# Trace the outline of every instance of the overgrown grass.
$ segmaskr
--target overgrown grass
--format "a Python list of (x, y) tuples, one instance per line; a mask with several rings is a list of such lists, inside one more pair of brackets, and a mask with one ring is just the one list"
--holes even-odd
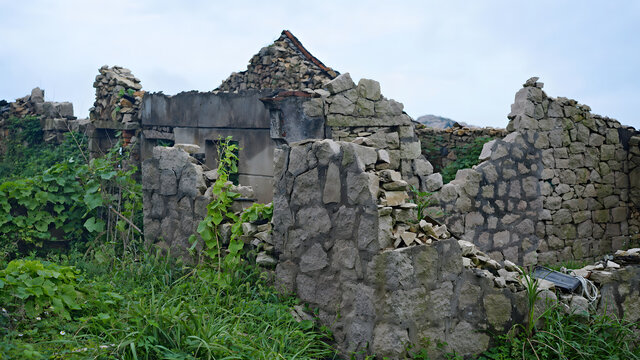
[(605, 312), (599, 313), (583, 314), (566, 313), (563, 304), (545, 304), (545, 310), (540, 314), (536, 314), (536, 305), (541, 299), (538, 283), (529, 272), (524, 274), (524, 282), (527, 293), (528, 316), (525, 324), (516, 324), (509, 333), (498, 337), (497, 344), (479, 357), (480, 360), (497, 360), (518, 359), (527, 360), (556, 359), (565, 360), (582, 359), (586, 360), (613, 359), (640, 359), (640, 343), (638, 323), (632, 323), (618, 318)]
[(519, 359), (531, 360), (546, 359), (560, 359), (569, 360), (578, 359), (591, 360), (612, 359), (627, 360), (640, 359), (640, 342), (637, 331), (637, 325), (606, 314), (591, 315), (586, 322), (583, 317), (564, 314), (560, 307), (555, 307), (543, 316), (544, 326), (536, 331), (530, 338), (524, 332), (517, 335), (504, 335), (498, 338), (498, 345), (484, 353), (479, 359), (484, 360), (496, 360)]
[(209, 267), (189, 267), (173, 262), (165, 257), (142, 254), (139, 259), (131, 257), (117, 261), (114, 267), (105, 269), (99, 264), (75, 254), (73, 258), (65, 257), (63, 262), (76, 264), (86, 276), (80, 286), (85, 291), (97, 290), (119, 294), (109, 303), (97, 302), (84, 304), (82, 310), (72, 312), (73, 319), (68, 321), (52, 312), (38, 320), (18, 316), (17, 312), (5, 314), (3, 319), (10, 324), (1, 331), (0, 358), (62, 358), (186, 359), (334, 359), (334, 351), (326, 342), (330, 334), (315, 328), (310, 321), (296, 322), (289, 310), (295, 302), (294, 298), (281, 297), (270, 287), (262, 274), (250, 265), (243, 266), (234, 275), (230, 286), (220, 287), (213, 284), (217, 271)]

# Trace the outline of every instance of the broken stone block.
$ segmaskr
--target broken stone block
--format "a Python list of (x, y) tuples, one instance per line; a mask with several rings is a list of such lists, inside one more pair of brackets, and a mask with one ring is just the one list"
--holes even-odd
[(173, 147), (178, 148), (183, 150), (189, 154), (193, 154), (202, 153), (200, 146), (195, 144), (175, 144)]
[(386, 200), (387, 206), (398, 206), (404, 203), (407, 198), (408, 200), (408, 196), (406, 192), (402, 191), (383, 191)]
[(398, 172), (394, 170), (383, 170), (378, 173), (378, 174), (381, 180), (386, 183), (390, 182), (401, 181), (402, 179), (401, 174)]
[(267, 267), (275, 266), (277, 264), (277, 260), (265, 252), (259, 252), (256, 258), (256, 264), (260, 266)]
[(383, 188), (386, 190), (397, 191), (401, 190), (405, 190), (408, 188), (408, 184), (406, 181), (402, 180), (399, 180), (390, 182), (383, 184)]
[(345, 73), (340, 75), (334, 79), (330, 81), (325, 84), (325, 88), (333, 95), (354, 88), (355, 84), (351, 78), (349, 73)]
[(473, 243), (463, 240), (458, 240), (458, 244), (459, 244), (462, 250), (462, 256), (468, 257), (477, 254), (478, 251), (476, 247)]
[(400, 236), (402, 240), (405, 244), (407, 246), (409, 246), (415, 241), (417, 234), (416, 234), (412, 232), (405, 231), (401, 233)]

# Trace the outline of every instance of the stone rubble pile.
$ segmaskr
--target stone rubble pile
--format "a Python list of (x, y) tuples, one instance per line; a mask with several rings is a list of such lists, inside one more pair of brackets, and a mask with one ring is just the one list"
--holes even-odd
[(465, 268), (473, 269), (478, 277), (488, 278), (494, 282), (495, 286), (502, 288), (508, 287), (514, 292), (524, 290), (521, 281), (522, 270), (509, 260), (505, 260), (503, 265), (498, 262), (485, 253), (479, 250), (473, 243), (463, 240), (457, 240), (462, 250), (462, 261)]
[(232, 74), (215, 90), (229, 92), (236, 92), (251, 89), (280, 89), (291, 90), (318, 89), (322, 88), (324, 83), (336, 77), (338, 73), (326, 67), (316, 59), (312, 57), (290, 33), (283, 31), (282, 35), (271, 45), (262, 48), (259, 53), (252, 57), (246, 71)]
[[(587, 316), (596, 309), (602, 310), (615, 303), (607, 303), (610, 299), (611, 288), (625, 287), (625, 283), (620, 283), (620, 277), (624, 278), (625, 266), (636, 265), (625, 270), (636, 271), (640, 262), (640, 247), (624, 251), (619, 249), (613, 256), (605, 256), (604, 260), (573, 270), (568, 270), (563, 268), (563, 272), (573, 276), (578, 276), (592, 281), (598, 291), (597, 298), (590, 302), (584, 295), (582, 285), (572, 293), (568, 293), (557, 291), (553, 282), (543, 279), (537, 279), (538, 289), (542, 292), (540, 299), (551, 300), (551, 305), (560, 303), (566, 313), (572, 313), (582, 316)], [(480, 250), (473, 244), (464, 240), (457, 240), (462, 250), (463, 262), (464, 267), (471, 270), (479, 277), (491, 279), (497, 288), (507, 288), (514, 293), (526, 291), (526, 282), (522, 268), (507, 260), (502, 264)], [(640, 318), (640, 308), (628, 310), (632, 319)], [(604, 295), (600, 292), (604, 291)]]
[(418, 214), (418, 205), (410, 200), (408, 192), (409, 184), (403, 180), (400, 173), (394, 170), (386, 169), (374, 172), (373, 179), (379, 178), (378, 189), (378, 211), (380, 219), (380, 228), (382, 232), (391, 233), (392, 248), (396, 248), (426, 244), (430, 244), (434, 241), (451, 238), (445, 224), (443, 225), (423, 214)]
[(100, 74), (96, 76), (93, 86), (96, 90), (96, 99), (93, 106), (90, 110), (90, 117), (91, 121), (114, 121), (120, 123), (138, 122), (138, 114), (144, 92), (139, 79), (134, 76), (129, 69), (118, 66), (109, 67), (105, 65), (99, 69)]

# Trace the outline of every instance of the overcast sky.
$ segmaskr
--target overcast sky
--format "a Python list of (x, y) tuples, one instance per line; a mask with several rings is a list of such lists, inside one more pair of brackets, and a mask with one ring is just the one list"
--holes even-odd
[(434, 114), (481, 126), (505, 127), (514, 94), (528, 77), (539, 75), (548, 95), (569, 97), (591, 106), (593, 112), (615, 118), (624, 124), (640, 127), (640, 1), (405, 1), (197, 1), (119, 0), (101, 1), (79, 0), (0, 0), (0, 99), (14, 100), (29, 93), (36, 86), (44, 88), (46, 100), (73, 101), (76, 116), (87, 117), (95, 95), (92, 84), (100, 66), (107, 64), (126, 66), (140, 79), (145, 90), (171, 94), (191, 90), (209, 91), (217, 87), (231, 72), (245, 70), (251, 56), (276, 39), (284, 28), (293, 32), (308, 50), (327, 65), (341, 72), (349, 72), (355, 80), (364, 77), (380, 81), (383, 94), (404, 103), (406, 112), (414, 118), (426, 114)]

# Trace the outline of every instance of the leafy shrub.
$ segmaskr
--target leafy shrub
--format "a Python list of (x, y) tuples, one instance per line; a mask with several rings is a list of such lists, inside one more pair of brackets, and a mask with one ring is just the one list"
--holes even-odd
[[(230, 277), (228, 286), (216, 286), (217, 270), (209, 266), (190, 268), (182, 266), (176, 259), (141, 252), (135, 257), (128, 253), (113, 262), (106, 274), (82, 279), (76, 273), (77, 289), (83, 294), (82, 301), (78, 300), (82, 310), (72, 312), (71, 321), (60, 317), (44, 318), (40, 321), (21, 321), (22, 325), (15, 331), (0, 331), (0, 358), (29, 358), (22, 355), (25, 351), (48, 358), (71, 359), (101, 358), (138, 359), (325, 359), (334, 358), (335, 352), (326, 342), (329, 336), (326, 331), (316, 329), (310, 321), (297, 322), (290, 313), (296, 299), (281, 297), (268, 284), (265, 276), (255, 268), (241, 264)], [(88, 261), (77, 268), (89, 274), (85, 269), (99, 265)], [(109, 295), (110, 290), (124, 295)]]
[(5, 269), (0, 271), (0, 301), (10, 313), (24, 314), (32, 319), (42, 315), (44, 311), (51, 308), (55, 313), (70, 321), (70, 310), (81, 310), (78, 301), (79, 294), (76, 278), (79, 272), (70, 266), (62, 266), (52, 263), (35, 260), (13, 260)]
[(456, 150), (457, 159), (444, 167), (441, 172), (443, 178), (443, 182), (446, 184), (454, 179), (458, 170), (463, 169), (470, 168), (480, 162), (478, 158), (482, 150), (484, 144), (492, 140), (492, 138), (487, 136), (475, 138), (473, 143), (467, 144), (463, 148)]
[(3, 139), (3, 147), (0, 151), (0, 182), (12, 179), (31, 177), (41, 174), (47, 169), (57, 163), (61, 163), (73, 159), (77, 161), (82, 159), (82, 152), (87, 146), (87, 137), (81, 134), (71, 132), (65, 134), (65, 139), (62, 144), (45, 144), (42, 137), (43, 132), (38, 117), (27, 117), (23, 118), (7, 118), (6, 128), (10, 131), (7, 138)]
[(0, 184), (0, 242), (3, 248), (11, 248), (6, 243), (12, 243), (24, 248), (42, 247), (45, 241), (70, 242), (103, 236), (109, 241), (129, 242), (133, 231), (140, 232), (141, 214), (141, 185), (131, 176), (138, 170), (134, 167), (126, 168), (122, 164), (128, 154), (121, 155), (118, 147), (114, 147), (105, 157), (93, 159), (87, 164), (70, 159), (64, 162), (55, 164), (41, 174), (31, 177), (11, 180)]

